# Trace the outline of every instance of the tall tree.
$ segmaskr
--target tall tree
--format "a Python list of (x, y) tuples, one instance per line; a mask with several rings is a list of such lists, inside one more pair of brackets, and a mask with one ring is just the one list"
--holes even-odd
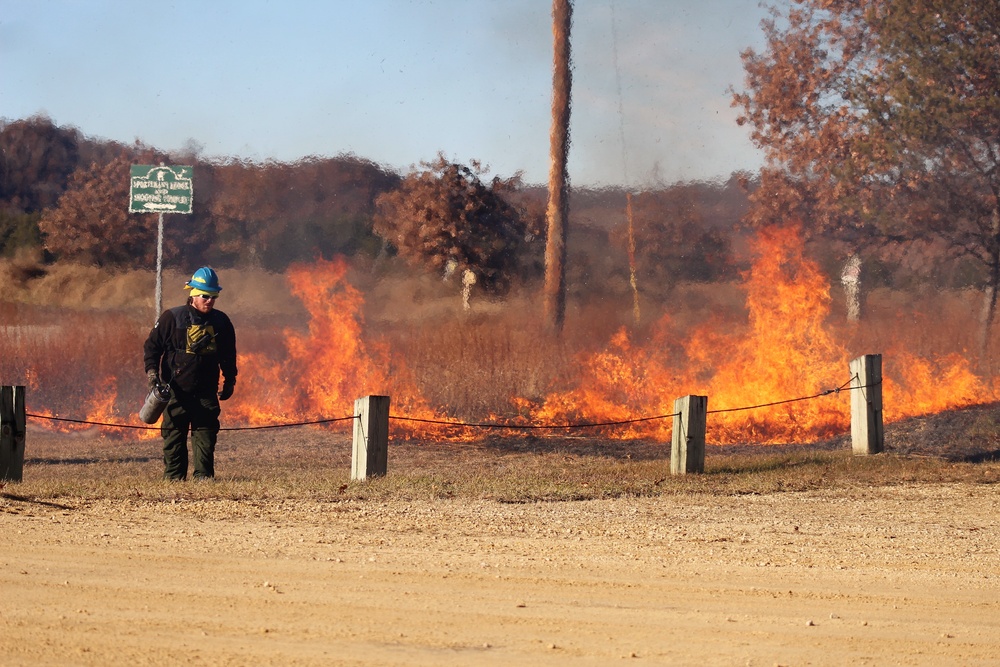
[(398, 185), (400, 178), (375, 164), (350, 156), (332, 158), (307, 158), (295, 163), (268, 162), (260, 163), (231, 161), (211, 166), (212, 193), (205, 201), (213, 222), (215, 248), (230, 259), (275, 270), (284, 270), (292, 261), (311, 261), (318, 257), (331, 258), (337, 254), (352, 254), (365, 244), (374, 245), (371, 224), (376, 196)]
[(983, 341), (995, 318), (1000, 276), (1000, 85), (1000, 4), (971, 0), (793, 0), (785, 13), (771, 7), (771, 18), (762, 23), (768, 44), (762, 53), (743, 52), (747, 89), (734, 95), (734, 105), (742, 108), (741, 123), (750, 124), (752, 140), (766, 152), (759, 189), (752, 195), (752, 220), (760, 225), (788, 217), (810, 222), (814, 230), (834, 231), (857, 248), (877, 239), (910, 240), (942, 239), (953, 254), (973, 257), (983, 269)]
[(9, 210), (25, 212), (37, 212), (55, 205), (67, 185), (69, 177), (77, 167), (79, 154), (79, 136), (75, 130), (56, 127), (48, 117), (35, 116), (27, 119), (0, 123), (0, 202)]
[(471, 167), (449, 162), (440, 155), (436, 162), (423, 164), (424, 169), (407, 175), (397, 189), (379, 196), (374, 221), (374, 231), (388, 241), (409, 261), (428, 267), (439, 273), (454, 272), (461, 275), (467, 270), (476, 276), (476, 282), (487, 291), (503, 292), (508, 288), (529, 228), (524, 212), (510, 202), (509, 194), (521, 185), (519, 175), (509, 179), (493, 178), (488, 186), (479, 178), (484, 172), (475, 161)]
[(262, 256), (269, 251), (273, 242), (285, 231), (287, 220), (281, 201), (289, 195), (288, 181), (289, 169), (287, 164), (271, 161), (259, 164), (233, 160), (212, 167), (213, 193), (207, 204), (213, 223), (215, 251), (228, 260), (241, 262), (251, 266), (262, 266)]
[(45, 247), (57, 257), (105, 266), (136, 267), (151, 266), (155, 256), (156, 216), (128, 214), (131, 157), (123, 154), (106, 164), (92, 164), (73, 173), (67, 189), (55, 207), (44, 211), (39, 226), (43, 235)]

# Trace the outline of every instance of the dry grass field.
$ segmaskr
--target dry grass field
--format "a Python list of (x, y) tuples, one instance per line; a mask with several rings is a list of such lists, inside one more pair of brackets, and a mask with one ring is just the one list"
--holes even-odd
[[(544, 665), (575, 664), (770, 665), (992, 665), (1000, 661), (1000, 531), (997, 527), (1000, 433), (993, 378), (987, 370), (956, 407), (901, 383), (891, 396), (896, 406), (912, 396), (926, 396), (932, 407), (888, 416), (885, 454), (853, 457), (843, 429), (766, 445), (749, 437), (719, 445), (738, 427), (710, 419), (705, 475), (669, 475), (669, 438), (597, 430), (434, 432), (394, 421), (386, 478), (350, 481), (351, 432), (345, 424), (222, 432), (215, 483), (164, 483), (156, 433), (30, 419), (23, 481), (0, 488), (0, 663), (12, 665)], [(648, 373), (631, 385), (620, 378), (658, 363), (649, 350), (680, 356), (653, 326), (610, 346), (631, 304), (574, 303), (563, 341), (542, 338), (525, 294), (500, 304), (479, 300), (464, 314), (459, 296), (437, 280), (400, 285), (352, 274), (365, 303), (345, 324), (297, 298), (283, 276), (231, 271), (222, 275), (226, 309), (237, 323), (248, 370), (258, 354), (274, 363), (242, 376), (223, 426), (245, 426), (264, 405), (274, 421), (346, 415), (359, 389), (345, 380), (357, 376), (420, 390), (393, 408), (473, 421), (529, 414), (525, 402), (592, 398), (583, 389), (605, 389), (604, 403), (661, 380)], [(153, 319), (151, 275), (111, 276), (80, 268), (33, 278), (9, 274), (0, 338), (2, 382), (28, 385), (28, 413), (105, 419), (131, 426), (142, 395), (141, 342)], [(969, 294), (926, 294), (918, 302), (956, 316), (940, 327), (928, 327), (912, 294), (881, 292), (871, 296), (872, 321), (860, 330), (839, 326), (836, 298), (823, 324), (848, 356), (906, 348), (942, 372), (931, 377), (937, 386), (969, 377), (946, 364), (972, 344)], [(748, 312), (740, 286), (686, 286), (670, 312), (670, 332), (714, 323), (726, 330), (745, 331)], [(375, 346), (313, 376), (296, 355), (300, 346), (316, 365), (343, 361), (309, 345), (318, 337), (328, 348), (343, 328)], [(331, 399), (280, 392), (281, 386), (330, 379)], [(620, 374), (613, 383), (580, 383), (593, 359)], [(323, 297), (345, 310), (355, 294), (339, 287)], [(589, 405), (557, 414), (561, 420), (604, 415)], [(180, 298), (181, 275), (166, 280), (165, 306)], [(767, 419), (803, 421), (812, 414), (797, 407)], [(792, 395), (812, 393), (806, 386), (782, 385)], [(763, 438), (769, 422), (762, 418), (751, 425)]]

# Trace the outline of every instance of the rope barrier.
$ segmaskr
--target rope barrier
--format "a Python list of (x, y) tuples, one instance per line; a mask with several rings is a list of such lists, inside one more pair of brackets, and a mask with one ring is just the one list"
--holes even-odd
[[(357, 414), (346, 417), (287, 423), (237, 427), (220, 427), (219, 431), (261, 430), (262, 429), (283, 428), (322, 424), (357, 419)], [(26, 417), (46, 420), (67, 422), (106, 427), (140, 430), (161, 430), (162, 426), (143, 426), (102, 422), (69, 418), (64, 418), (45, 415), (38, 415), (30, 413), (25, 413)]]
[[(706, 411), (706, 414), (711, 414), (742, 411), (755, 409), (814, 399), (833, 394), (838, 394), (842, 391), (846, 390), (851, 391), (857, 389), (865, 389), (875, 385), (868, 385), (856, 387), (848, 387), (849, 384), (859, 377), (855, 375), (845, 383), (839, 387), (832, 389), (828, 389), (814, 395), (782, 400), (750, 406), (734, 408), (711, 410)], [(882, 384), (880, 380), (877, 384)]]
[(552, 429), (583, 428), (620, 425), (671, 418), (680, 414), (675, 413), (666, 415), (615, 421), (574, 423), (547, 425), (513, 424), (458, 422), (397, 416), (390, 415), (389, 420), (408, 421), (452, 426), (519, 430), (542, 429)]
[(330, 423), (341, 421), (353, 420), (359, 418), (359, 415), (353, 415), (345, 417), (322, 419), (318, 420), (279, 424), (238, 427), (223, 427), (219, 429), (225, 431), (258, 430), (276, 428), (283, 428)]
[[(543, 430), (589, 428), (625, 425), (666, 419), (679, 416), (680, 412), (669, 414), (621, 420), (598, 422), (585, 422), (558, 424), (505, 424), (493, 422), (462, 422), (389, 415), (391, 420), (441, 425), (454, 427), (517, 430)], [(708, 410), (706, 414), (715, 414), (750, 410), (810, 400), (846, 391), (867, 389), (881, 384), (881, 378), (876, 384), (853, 387), (848, 386), (859, 377), (855, 375), (843, 385), (812, 395), (741, 407)], [(262, 430), (324, 424), (357, 419), (359, 414), (344, 417), (295, 422), (251, 426), (229, 427), (220, 427), (220, 431)], [(161, 426), (140, 426), (51, 416), (26, 413), (26, 417), (112, 428), (143, 430), (162, 430)]]

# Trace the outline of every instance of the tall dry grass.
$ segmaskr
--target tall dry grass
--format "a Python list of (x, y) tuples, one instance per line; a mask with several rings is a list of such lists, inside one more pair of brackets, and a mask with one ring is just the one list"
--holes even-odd
[[(350, 482), (350, 430), (346, 427), (224, 432), (217, 457), (218, 484), (164, 484), (158, 480), (162, 468), (159, 438), (143, 439), (129, 430), (107, 438), (90, 429), (66, 435), (45, 430), (42, 422), (31, 420), (24, 482), (1, 490), (3, 496), (57, 505), (65, 498), (162, 501), (216, 499), (256, 502), (287, 498), (319, 502), (421, 498), (483, 498), (506, 502), (716, 493), (745, 494), (839, 488), (849, 492), (864, 486), (916, 483), (999, 483), (1000, 467), (993, 454), (1000, 449), (1000, 422), (983, 412), (970, 425), (950, 427), (951, 450), (961, 450), (963, 440), (980, 442), (984, 463), (950, 461), (912, 453), (854, 458), (846, 448), (759, 448), (739, 453), (710, 447), (705, 475), (674, 477), (669, 474), (669, 443), (604, 440), (598, 437), (481, 436), (478, 441), (459, 443), (409, 441), (390, 443), (389, 476), (366, 482)], [(676, 331), (695, 330), (708, 324), (736, 333), (746, 327), (744, 296), (740, 285), (683, 285), (667, 303), (643, 302), (644, 323), (631, 323), (631, 298), (571, 302), (562, 338), (547, 336), (540, 321), (540, 305), (531, 293), (517, 293), (501, 303), (476, 298), (467, 313), (455, 288), (436, 280), (376, 281), (370, 276), (356, 278), (366, 294), (365, 335), (387, 341), (394, 356), (404, 360), (428, 403), (453, 416), (473, 421), (512, 413), (511, 397), (537, 398), (569, 385), (578, 375), (581, 355), (601, 350), (615, 330), (625, 325), (639, 341), (666, 314)], [(153, 318), (151, 273), (108, 274), (88, 268), (54, 267), (44, 276), (16, 277), (0, 307), (0, 384), (28, 384), (28, 410), (82, 418), (104, 406), (100, 398), (116, 394), (111, 410), (130, 423), (145, 391), (140, 350)], [(881, 352), (903, 341), (917, 355), (967, 354), (975, 335), (976, 298), (965, 292), (914, 294), (882, 290), (869, 297), (870, 318), (859, 327), (845, 324), (837, 290), (829, 323), (854, 354)], [(283, 328), (305, 329), (308, 317), (279, 275), (226, 270), (221, 305), (236, 321), (242, 352), (281, 356)], [(165, 307), (181, 302), (184, 276), (175, 273), (165, 280)], [(911, 438), (927, 430), (917, 425), (899, 438)]]
[[(707, 325), (734, 334), (747, 327), (745, 296), (740, 284), (680, 285), (667, 302), (643, 301), (643, 322), (632, 323), (631, 297), (571, 301), (563, 337), (551, 337), (543, 327), (540, 298), (529, 291), (516, 292), (503, 301), (489, 301), (475, 294), (470, 311), (463, 310), (459, 289), (440, 280), (396, 274), (386, 281), (359, 272), (354, 276), (365, 295), (365, 339), (384, 341), (412, 375), (424, 400), (443, 414), (472, 421), (513, 414), (512, 397), (534, 400), (569, 387), (579, 378), (581, 359), (604, 348), (617, 328), (627, 327), (635, 341), (645, 341), (660, 318), (668, 316), (672, 331), (693, 333)], [(129, 421), (145, 395), (141, 347), (154, 318), (152, 272), (110, 273), (93, 268), (68, 265), (49, 267), (44, 275), (31, 277), (9, 264), (0, 264), (0, 275), (10, 279), (0, 310), (0, 383), (29, 386), (28, 409), (84, 418), (110, 394), (116, 397), (109, 409)], [(851, 355), (892, 352), (902, 346), (915, 355), (935, 357), (954, 353), (980, 362), (974, 343), (977, 329), (978, 295), (962, 291), (916, 293), (879, 290), (868, 297), (868, 317), (859, 325), (847, 325), (841, 296), (835, 287), (829, 325)], [(222, 271), (224, 290), (219, 304), (236, 322), (241, 351), (281, 359), (284, 329), (305, 330), (309, 316), (281, 276), (257, 271)], [(168, 271), (164, 279), (164, 308), (183, 302), (185, 275)]]
[(598, 352), (612, 334), (607, 324), (616, 318), (603, 318), (598, 325), (578, 328), (562, 337), (551, 337), (545, 325), (529, 307), (512, 303), (501, 312), (462, 314), (448, 320), (395, 325), (384, 330), (394, 353), (404, 360), (417, 379), (423, 395), (432, 406), (444, 406), (451, 416), (474, 420), (511, 414), (515, 409), (511, 399), (540, 400), (554, 390), (566, 386), (580, 375), (579, 362), (581, 355)]
[(125, 313), (114, 311), (92, 313), (48, 308), (41, 309), (27, 305), (3, 304), (0, 308), (3, 324), (0, 328), (0, 382), (6, 385), (25, 385), (28, 389), (28, 409), (70, 417), (83, 418), (109, 397), (127, 396), (140, 397), (143, 385), (141, 353), (136, 360), (136, 350), (141, 350), (142, 341), (148, 331), (136, 318)]
[[(30, 271), (15, 261), (0, 262), (0, 280), (7, 281), (0, 305), (0, 384), (27, 386), (28, 411), (81, 419), (92, 417), (132, 421), (146, 394), (142, 347), (156, 317), (154, 272), (148, 271), (109, 272), (92, 266), (61, 264)], [(241, 347), (248, 351), (274, 351), (274, 333), (287, 324), (294, 326), (305, 321), (304, 308), (290, 293), (281, 276), (259, 271), (235, 271), (228, 273), (220, 308), (236, 313), (247, 325), (241, 328)], [(166, 270), (162, 279), (163, 309), (184, 303), (186, 293), (183, 287), (189, 276), (174, 270)]]

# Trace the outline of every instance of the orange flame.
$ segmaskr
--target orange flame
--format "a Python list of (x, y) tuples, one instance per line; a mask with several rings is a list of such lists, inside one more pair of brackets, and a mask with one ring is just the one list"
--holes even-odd
[[(716, 341), (713, 350), (722, 361), (703, 391), (710, 397), (709, 409), (728, 410), (816, 395), (849, 384), (848, 353), (834, 342), (826, 326), (831, 300), (827, 278), (815, 263), (805, 257), (797, 228), (770, 229), (757, 238), (753, 247), (756, 259), (746, 279), (749, 326), (747, 335)], [(794, 442), (811, 437), (828, 437), (844, 431), (849, 425), (849, 405), (846, 400), (824, 398), (783, 404), (779, 406), (720, 413), (711, 420), (717, 427), (714, 437), (723, 442)], [(705, 349), (699, 349), (699, 356), (691, 355), (692, 345), (688, 354), (695, 359), (704, 359)]]
[[(34, 409), (33, 414), (48, 420), (45, 424), (50, 430), (68, 433), (75, 433), (95, 429), (103, 437), (121, 437), (127, 433), (142, 439), (150, 439), (159, 435), (158, 428), (145, 428), (137, 429), (125, 419), (120, 416), (116, 407), (118, 397), (117, 380), (114, 376), (107, 376), (100, 380), (92, 387), (88, 387), (87, 397), (82, 404), (83, 417), (62, 418), (53, 411), (46, 409)], [(29, 378), (35, 374), (28, 373)]]
[(251, 425), (261, 425), (349, 417), (355, 399), (367, 395), (391, 395), (393, 411), (428, 418), (433, 416), (403, 365), (394, 361), (387, 344), (366, 335), (362, 310), (364, 296), (347, 281), (348, 265), (343, 258), (320, 260), (310, 266), (298, 265), (289, 269), (288, 280), (294, 293), (305, 305), (310, 315), (307, 332), (303, 333), (290, 328), (284, 329), (285, 359), (276, 360), (261, 354), (241, 355), (239, 385), (242, 389), (228, 410), (232, 416), (245, 419)]
[[(956, 354), (927, 359), (908, 352), (901, 341), (895, 349), (847, 352), (830, 320), (831, 297), (828, 277), (805, 254), (797, 227), (763, 231), (753, 244), (755, 260), (744, 278), (748, 318), (743, 326), (735, 327), (712, 317), (696, 331), (682, 331), (666, 313), (641, 342), (624, 327), (613, 335), (603, 350), (578, 357), (579, 375), (574, 387), (549, 394), (543, 401), (512, 400), (519, 418), (509, 423), (540, 425), (630, 423), (592, 430), (608, 437), (670, 439), (674, 399), (689, 394), (709, 396), (709, 443), (781, 443), (810, 441), (848, 432), (850, 423), (849, 390), (849, 359), (861, 353), (884, 353), (884, 412), (888, 421), (997, 399), (997, 386), (976, 376), (966, 358)], [(365, 329), (362, 293), (347, 281), (348, 262), (342, 258), (291, 267), (288, 282), (310, 314), (306, 330), (287, 328), (281, 333), (285, 348), (277, 355), (241, 353), (237, 394), (226, 407), (227, 422), (263, 426), (350, 417), (355, 398), (370, 395), (390, 395), (393, 416), (449, 422), (423, 398), (417, 381), (384, 341), (374, 340)], [(115, 416), (116, 384), (111, 376), (98, 383), (83, 406), (87, 421), (121, 424), (133, 423)], [(422, 423), (419, 432), (427, 437), (470, 438), (482, 435), (480, 431)], [(408, 421), (393, 422), (393, 437), (412, 437)], [(49, 427), (76, 432), (92, 426), (53, 421)], [(158, 429), (126, 432), (142, 438), (158, 437)], [(126, 429), (102, 426), (102, 434), (123, 435)]]
[[(673, 414), (673, 398), (689, 394), (709, 396), (708, 439), (714, 443), (787, 443), (820, 439), (847, 432), (851, 422), (847, 388), (850, 384), (848, 351), (835, 341), (828, 320), (831, 299), (828, 280), (816, 264), (805, 256), (797, 227), (766, 230), (754, 241), (755, 262), (745, 278), (749, 318), (745, 332), (724, 331), (717, 321), (685, 337), (671, 333), (669, 315), (663, 317), (646, 347), (635, 346), (624, 328), (615, 335), (603, 352), (580, 359), (584, 372), (576, 389), (552, 394), (532, 413), (535, 419), (548, 422), (571, 421), (599, 422), (636, 419)], [(886, 413), (890, 420), (994, 399), (996, 395), (970, 370), (968, 360), (956, 355), (926, 361), (895, 350), (883, 370)], [(672, 419), (633, 422), (619, 435), (667, 438)]]

